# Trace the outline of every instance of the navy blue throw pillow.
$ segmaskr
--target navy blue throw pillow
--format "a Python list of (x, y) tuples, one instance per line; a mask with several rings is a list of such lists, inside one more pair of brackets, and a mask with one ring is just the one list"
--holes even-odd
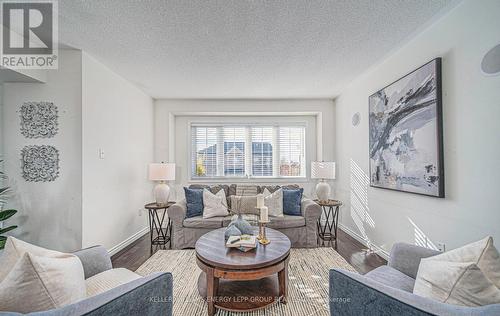
[(300, 216), (301, 214), (301, 203), (303, 191), (303, 188), (297, 189), (287, 189), (283, 188), (283, 210), (285, 215), (293, 215)]
[(203, 203), (203, 189), (192, 189), (184, 187), (186, 201), (187, 209), (186, 214), (186, 218), (189, 218), (202, 215), (204, 206)]

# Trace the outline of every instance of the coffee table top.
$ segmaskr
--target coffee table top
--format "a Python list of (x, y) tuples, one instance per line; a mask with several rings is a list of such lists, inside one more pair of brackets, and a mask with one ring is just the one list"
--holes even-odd
[[(267, 245), (262, 245), (257, 242), (257, 248), (246, 253), (234, 248), (226, 248), (225, 243), (224, 234), (226, 227), (214, 230), (202, 236), (196, 243), (195, 248), (198, 258), (207, 264), (216, 268), (243, 270), (248, 270), (270, 266), (285, 259), (289, 255), (291, 243), (287, 236), (277, 230), (266, 228), (266, 237), (272, 242)], [(254, 235), (258, 235), (258, 228), (254, 226)]]

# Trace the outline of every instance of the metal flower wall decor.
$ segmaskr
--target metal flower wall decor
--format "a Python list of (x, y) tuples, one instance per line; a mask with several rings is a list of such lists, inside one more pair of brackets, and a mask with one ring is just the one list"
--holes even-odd
[(21, 122), (21, 134), (28, 138), (50, 138), (55, 136), (58, 131), (58, 107), (51, 102), (24, 102), (20, 110)]
[(26, 146), (21, 150), (22, 170), (22, 176), (26, 181), (35, 182), (44, 182), (53, 181), (59, 176), (59, 152), (55, 147), (46, 145), (33, 145), (31, 146)]

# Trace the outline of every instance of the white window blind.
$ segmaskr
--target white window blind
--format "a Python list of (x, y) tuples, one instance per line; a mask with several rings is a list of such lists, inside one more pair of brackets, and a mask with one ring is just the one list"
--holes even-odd
[(274, 145), (273, 136), (273, 127), (254, 127), (251, 129), (252, 143), (252, 176), (273, 176), (273, 143)]
[(295, 177), (300, 176), (305, 173), (305, 156), (304, 152), (305, 144), (304, 129), (300, 127), (279, 127), (279, 146), (280, 150), (279, 171), (280, 176), (287, 177)]
[(305, 177), (305, 126), (278, 126), (222, 125), (213, 124), (207, 125), (199, 124), (191, 124), (191, 178), (211, 178), (260, 177), (277, 178), (284, 177)]

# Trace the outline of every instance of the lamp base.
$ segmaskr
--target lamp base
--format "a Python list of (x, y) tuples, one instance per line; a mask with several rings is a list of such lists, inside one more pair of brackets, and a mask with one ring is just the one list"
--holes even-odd
[(169, 199), (170, 189), (168, 185), (164, 182), (160, 182), (155, 186), (154, 191), (154, 196), (155, 200), (158, 205), (165, 205), (167, 204)]
[(329, 198), (331, 190), (330, 186), (327, 182), (321, 181), (316, 186), (316, 193), (319, 200), (323, 201), (327, 201)]

